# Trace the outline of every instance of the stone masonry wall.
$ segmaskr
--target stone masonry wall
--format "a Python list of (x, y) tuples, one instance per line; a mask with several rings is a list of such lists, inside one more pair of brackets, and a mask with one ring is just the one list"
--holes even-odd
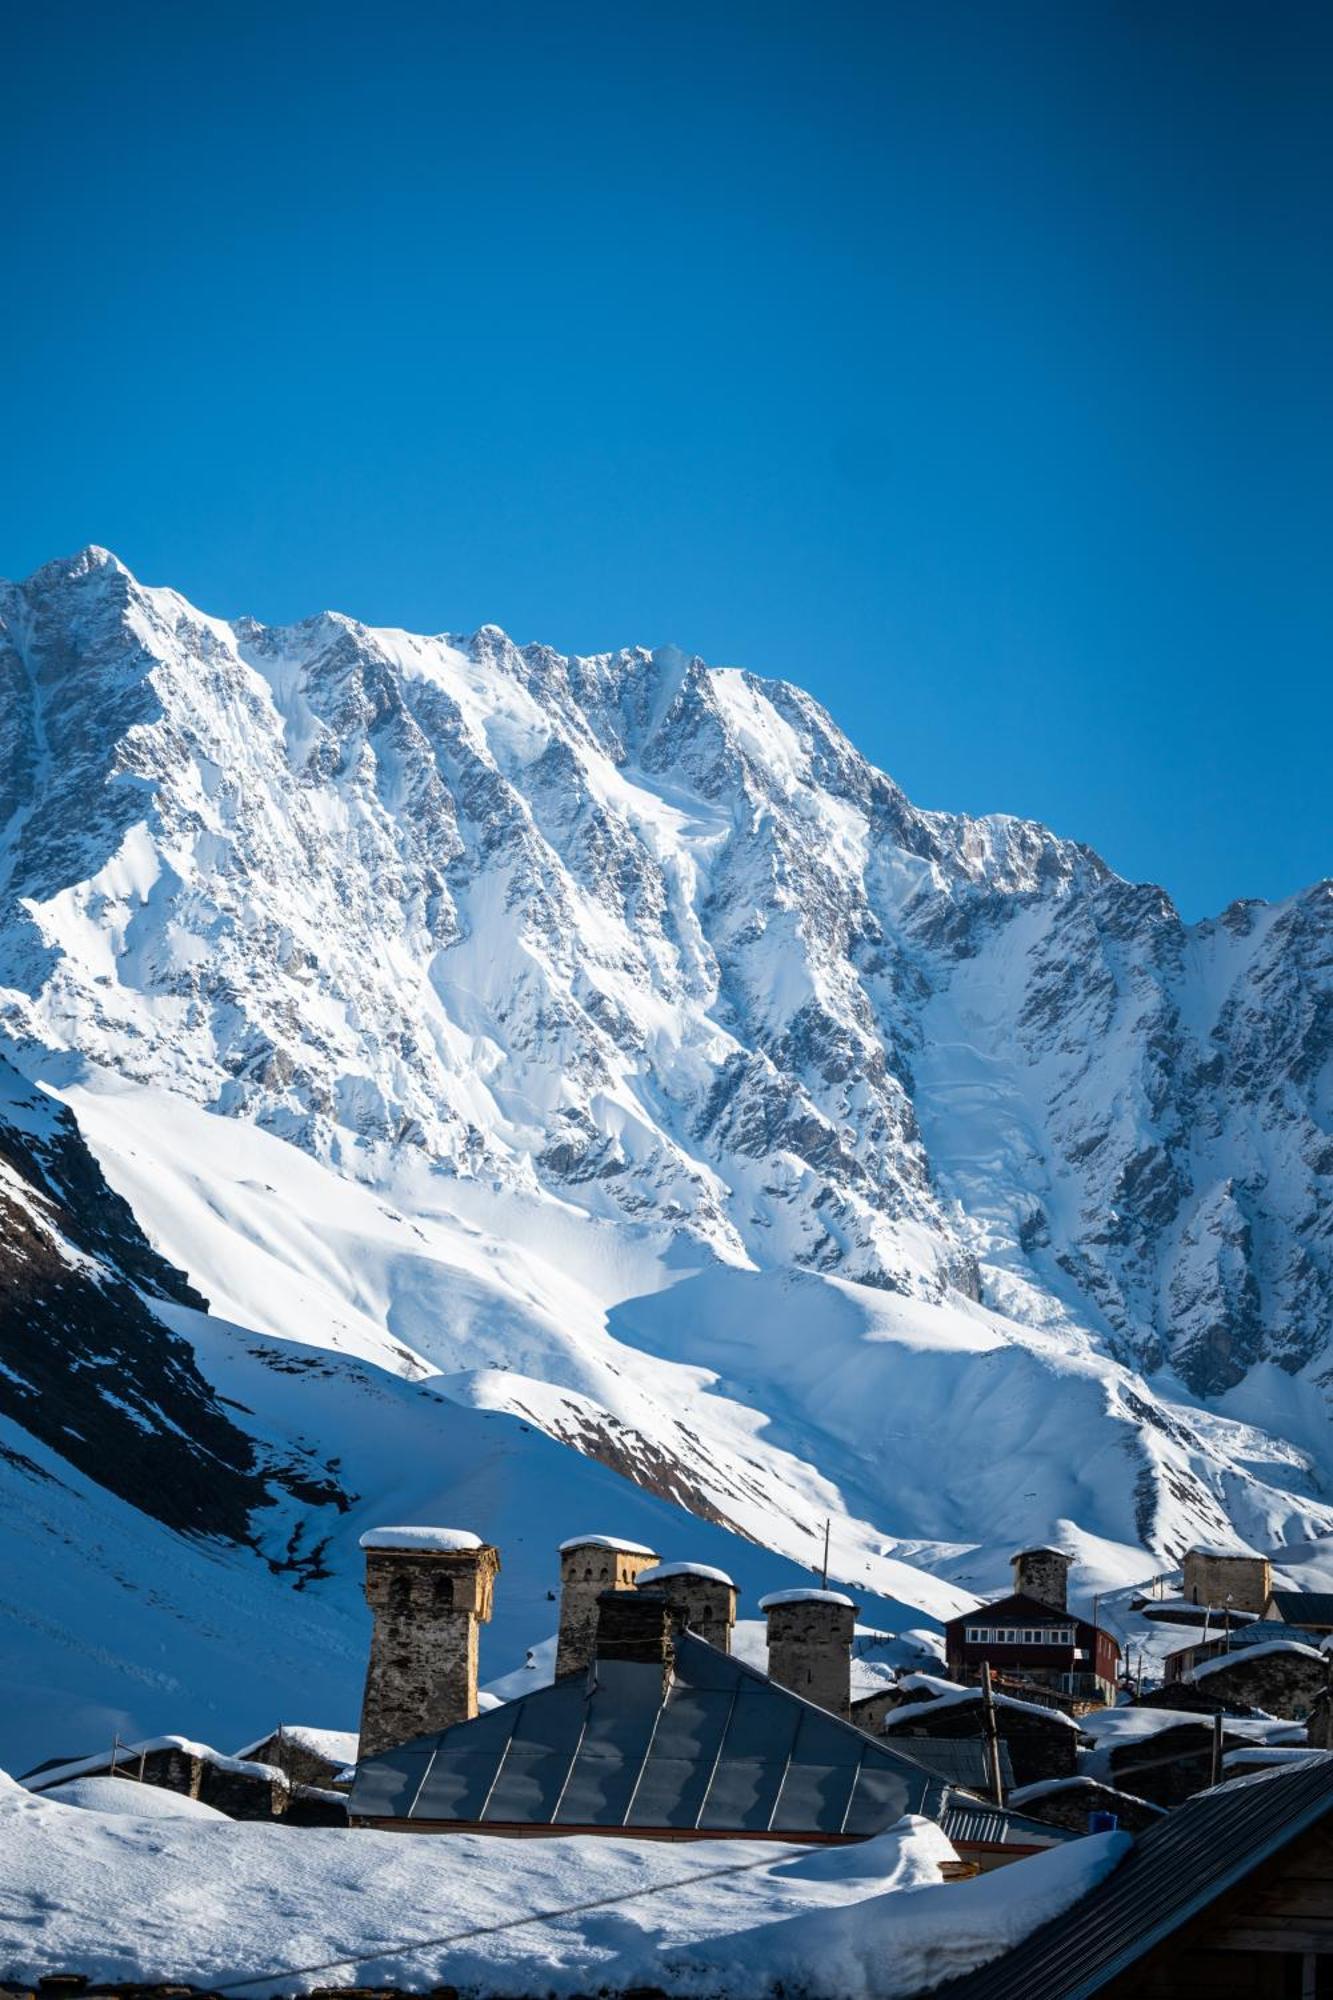
[(1012, 1564), (1015, 1593), (1027, 1596), (1046, 1606), (1062, 1610), (1067, 1607), (1067, 1579), (1070, 1562), (1068, 1557), (1055, 1550), (1039, 1549), (1024, 1552), (1014, 1557)]
[(497, 1550), (487, 1545), (479, 1549), (449, 1553), (393, 1550), (367, 1550), (366, 1594), (375, 1618), (361, 1721), (360, 1753), (363, 1758), (415, 1737), (451, 1726), (477, 1714), (478, 1625), (491, 1618), (493, 1581), (500, 1565)]
[(588, 1668), (595, 1650), (598, 1619), (598, 1598), (606, 1590), (631, 1590), (639, 1572), (656, 1564), (657, 1556), (645, 1551), (635, 1552), (588, 1543), (561, 1551), (561, 1590), (559, 1631), (555, 1669), (556, 1677)]
[(850, 1665), (856, 1613), (851, 1606), (806, 1600), (772, 1606), (767, 1614), (769, 1678), (846, 1720), (850, 1711)]
[(1192, 1603), (1223, 1606), (1229, 1594), (1234, 1608), (1262, 1614), (1271, 1591), (1271, 1566), (1265, 1557), (1213, 1555), (1199, 1550), (1186, 1553), (1183, 1565), (1183, 1595)]

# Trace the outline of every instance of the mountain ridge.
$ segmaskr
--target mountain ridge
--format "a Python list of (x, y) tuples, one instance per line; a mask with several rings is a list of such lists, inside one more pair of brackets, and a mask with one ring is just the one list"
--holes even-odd
[(504, 1410), (796, 1560), (829, 1511), (846, 1568), (911, 1601), (914, 1563), (970, 1588), (992, 1588), (1004, 1542), (1061, 1535), (1093, 1576), (1127, 1581), (1198, 1535), (1297, 1544), (1333, 1531), (1327, 1447), (1333, 1152), (1333, 884), (1185, 926), (1162, 889), (1124, 882), (1090, 849), (1027, 820), (921, 812), (800, 688), (661, 648), (567, 657), (500, 632), (424, 637), (327, 612), (287, 628), (215, 619), (94, 549), (0, 588), (0, 697), (13, 723), (0, 741), (0, 1030), (18, 1067), (58, 1092), (151, 1241), (235, 1324), (382, 1367), (478, 1409)]

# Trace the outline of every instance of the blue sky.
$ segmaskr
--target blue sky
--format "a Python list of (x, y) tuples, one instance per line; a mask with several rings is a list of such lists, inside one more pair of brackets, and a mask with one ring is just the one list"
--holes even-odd
[(466, 630), (486, 621), (569, 650), (666, 641), (806, 685), (921, 804), (1034, 815), (1097, 846), (1126, 875), (1163, 882), (1189, 917), (1333, 874), (1330, 770), (1333, 502), (1333, 17), (1324, 6), (930, 0), (861, 5), (622, 0), (617, 5), (79, 5), (11, 11), (0, 80), (0, 369), (4, 414), (0, 573), (14, 575), (93, 539), (214, 611), (290, 620), (327, 605), (414, 628)]

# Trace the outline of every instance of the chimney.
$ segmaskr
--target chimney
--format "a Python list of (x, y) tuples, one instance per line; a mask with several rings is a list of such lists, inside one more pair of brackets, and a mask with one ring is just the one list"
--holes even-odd
[(676, 1629), (689, 1632), (729, 1654), (736, 1615), (737, 1590), (731, 1578), (719, 1569), (689, 1562), (673, 1562), (645, 1568), (638, 1573), (635, 1588), (660, 1590), (670, 1606)]
[(1011, 1559), (1014, 1593), (1030, 1597), (1049, 1608), (1067, 1610), (1067, 1577), (1073, 1558), (1064, 1551), (1050, 1547), (1037, 1547), (1018, 1552)]
[(768, 1672), (771, 1680), (845, 1719), (849, 1718), (851, 1649), (858, 1607), (844, 1593), (818, 1588), (802, 1588), (769, 1594), (758, 1605), (767, 1618)]
[(673, 1611), (664, 1591), (611, 1589), (601, 1592), (596, 1604), (595, 1663), (597, 1672), (620, 1665), (656, 1667), (661, 1675), (663, 1694), (669, 1683), (674, 1662)]
[(656, 1552), (621, 1538), (599, 1535), (573, 1537), (560, 1545), (561, 1581), (559, 1632), (555, 1669), (556, 1678), (587, 1669), (593, 1656), (598, 1625), (598, 1599), (606, 1591), (632, 1591), (637, 1575), (657, 1561)]
[(467, 1531), (421, 1526), (375, 1528), (359, 1538), (366, 1555), (365, 1591), (375, 1619), (361, 1717), (360, 1754), (362, 1758), (476, 1716), (479, 1624), (491, 1619), (493, 1580), (501, 1565), (497, 1549)]

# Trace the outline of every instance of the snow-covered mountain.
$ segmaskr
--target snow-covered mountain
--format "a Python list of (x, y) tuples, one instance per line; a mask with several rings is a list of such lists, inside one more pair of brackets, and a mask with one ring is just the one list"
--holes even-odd
[[(328, 613), (284, 630), (211, 618), (94, 548), (0, 590), (0, 1027), (24, 1076), (59, 1094), (151, 1243), (233, 1328), (389, 1370), (453, 1405), (510, 1414), (722, 1526), (805, 1561), (830, 1513), (839, 1573), (932, 1616), (956, 1584), (997, 1585), (1003, 1547), (1031, 1535), (1072, 1537), (1091, 1581), (1128, 1581), (1200, 1534), (1290, 1543), (1333, 1531), (1326, 1418), (1333, 1288), (1333, 884), (1187, 927), (1160, 890), (1127, 885), (1086, 848), (1030, 823), (920, 812), (799, 689), (661, 650), (569, 659), (487, 627), (470, 638), (412, 636)], [(175, 1283), (152, 1309), (203, 1356), (205, 1319)], [(295, 1461), (320, 1440), (289, 1413), (264, 1449)]]

